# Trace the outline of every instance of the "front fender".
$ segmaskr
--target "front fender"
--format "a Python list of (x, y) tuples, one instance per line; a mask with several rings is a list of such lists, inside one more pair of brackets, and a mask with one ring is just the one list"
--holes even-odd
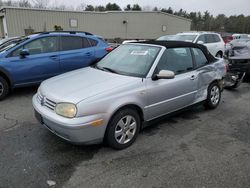
[(107, 92), (85, 100), (77, 104), (78, 110), (78, 116), (86, 115), (92, 115), (98, 113), (103, 113), (107, 114), (108, 118), (112, 117), (112, 116), (116, 111), (125, 106), (130, 105), (134, 105), (141, 109), (144, 115), (144, 108), (146, 105), (146, 100), (145, 83), (141, 82), (136, 83), (138, 84), (133, 84), (125, 88), (117, 89), (113, 91)]

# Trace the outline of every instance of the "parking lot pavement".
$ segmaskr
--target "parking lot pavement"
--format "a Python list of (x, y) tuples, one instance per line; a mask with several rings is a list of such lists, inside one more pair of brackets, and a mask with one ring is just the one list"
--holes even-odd
[(183, 187), (250, 187), (250, 84), (245, 83), (236, 90), (223, 92), (223, 96), (220, 106), (215, 110), (207, 111), (201, 106), (195, 107), (181, 114), (162, 120), (143, 130), (134, 144), (126, 150), (116, 151), (102, 145), (83, 147), (85, 146), (75, 146), (67, 143), (55, 136), (38, 124), (33, 115), (31, 99), (37, 88), (18, 89), (7, 100), (0, 102), (0, 187), (48, 187), (49, 179), (58, 187)]

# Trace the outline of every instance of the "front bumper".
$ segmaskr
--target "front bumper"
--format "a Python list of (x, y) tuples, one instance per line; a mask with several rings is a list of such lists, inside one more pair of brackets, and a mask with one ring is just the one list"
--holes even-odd
[[(72, 119), (62, 117), (56, 114), (55, 112), (40, 104), (37, 99), (37, 95), (34, 95), (32, 101), (35, 112), (36, 119), (43, 125), (53, 133), (67, 141), (77, 144), (93, 144), (102, 142), (104, 136), (108, 121), (107, 114), (103, 113), (104, 114), (97, 114), (89, 116), (72, 118)], [(98, 126), (94, 126), (90, 123), (98, 119), (102, 119), (103, 123)]]

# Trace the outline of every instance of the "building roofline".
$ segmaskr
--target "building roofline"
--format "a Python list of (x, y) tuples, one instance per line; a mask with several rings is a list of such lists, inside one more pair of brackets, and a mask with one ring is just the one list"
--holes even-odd
[(66, 12), (79, 13), (96, 14), (100, 14), (117, 13), (155, 13), (167, 15), (173, 17), (191, 22), (192, 20), (179, 16), (171, 14), (165, 12), (157, 11), (105, 11), (101, 12), (97, 11), (84, 11), (68, 10), (64, 10), (50, 9), (32, 8), (18, 7), (6, 6), (2, 6), (1, 8), (0, 6), (0, 11), (4, 10), (5, 9), (13, 9), (26, 10), (41, 11), (58, 12)]

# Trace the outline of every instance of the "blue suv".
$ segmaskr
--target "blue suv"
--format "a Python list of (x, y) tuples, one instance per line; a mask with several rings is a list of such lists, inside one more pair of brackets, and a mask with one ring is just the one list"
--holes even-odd
[(43, 32), (45, 33), (40, 33), (21, 38), (17, 41), (12, 43), (3, 49), (0, 50), (0, 100), (4, 99), (8, 94), (10, 90), (14, 88), (38, 84), (42, 81), (50, 77), (69, 71), (88, 66), (92, 63), (100, 59), (112, 50), (103, 39), (95, 35), (85, 32)]

